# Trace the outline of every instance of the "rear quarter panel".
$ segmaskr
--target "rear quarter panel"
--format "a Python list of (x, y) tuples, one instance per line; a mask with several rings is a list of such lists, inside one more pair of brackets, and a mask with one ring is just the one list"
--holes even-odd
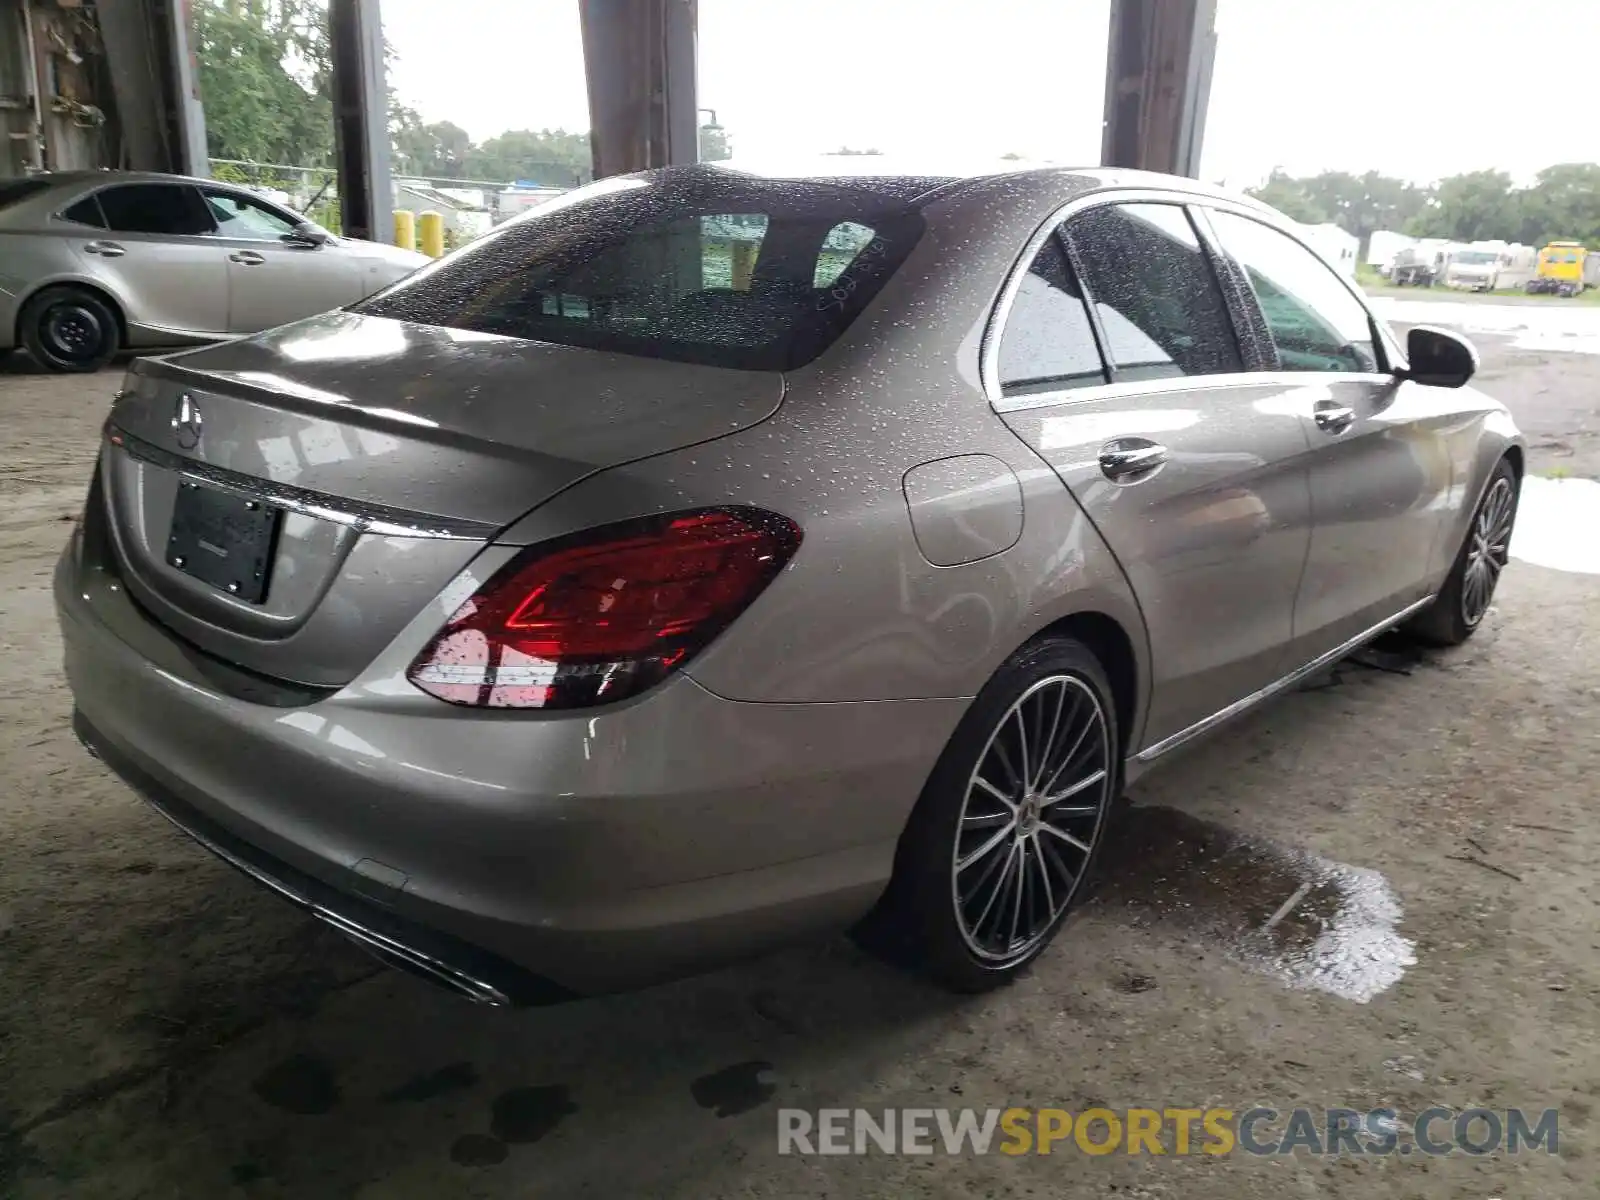
[(88, 285), (107, 292), (126, 313), (125, 299), (114, 282), (102, 279), (87, 268), (82, 257), (75, 252), (70, 239), (55, 233), (0, 230), (0, 348), (21, 344), (17, 338), (17, 323), (26, 300), (42, 288), (56, 284)]
[[(688, 666), (691, 677), (731, 700), (772, 702), (846, 702), (973, 696), (1014, 651), (1052, 623), (1078, 612), (1101, 612), (1121, 625), (1135, 649), (1139, 679), (1147, 678), (1144, 629), (1132, 594), (1117, 564), (1057, 477), (993, 412), (978, 382), (979, 349), (995, 296), (1028, 235), (1064, 196), (1041, 197), (1035, 192), (930, 213), (929, 228), (911, 257), (838, 344), (817, 361), (788, 375), (784, 403), (768, 420), (725, 438), (609, 470), (568, 489), (502, 535), (524, 544), (644, 512), (723, 503), (753, 504), (784, 514), (800, 524), (805, 539), (790, 565), (749, 610)], [(1009, 550), (957, 566), (935, 567), (920, 552), (901, 485), (907, 470), (925, 462), (962, 455), (988, 455), (1004, 464), (1018, 479), (1025, 504), (1021, 535)]]

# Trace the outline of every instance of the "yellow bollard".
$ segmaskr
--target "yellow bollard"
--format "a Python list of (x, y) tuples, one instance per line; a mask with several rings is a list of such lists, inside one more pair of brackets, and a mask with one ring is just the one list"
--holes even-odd
[(444, 218), (440, 213), (430, 210), (421, 213), (416, 220), (421, 252), (436, 259), (444, 254)]
[(415, 252), (417, 244), (416, 214), (409, 210), (394, 210), (394, 245)]

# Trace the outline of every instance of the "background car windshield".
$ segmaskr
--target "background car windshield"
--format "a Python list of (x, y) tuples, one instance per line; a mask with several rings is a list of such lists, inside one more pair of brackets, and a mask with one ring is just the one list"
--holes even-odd
[(915, 245), (924, 226), (916, 211), (900, 201), (862, 188), (757, 180), (705, 170), (654, 182), (606, 181), (563, 197), (354, 307), (356, 312), (441, 326), (661, 358), (748, 369), (779, 370), (800, 366), (822, 352), (861, 313)]

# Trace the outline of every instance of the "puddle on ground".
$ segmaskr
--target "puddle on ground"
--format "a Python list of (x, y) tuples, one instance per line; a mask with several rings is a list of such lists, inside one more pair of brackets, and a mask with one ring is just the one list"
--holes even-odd
[(1510, 551), (1512, 557), (1546, 568), (1582, 573), (1600, 574), (1600, 481), (1584, 478), (1552, 478), (1529, 476), (1523, 480)]
[(1230, 956), (1295, 988), (1320, 990), (1363, 1004), (1396, 984), (1416, 961), (1413, 942), (1396, 932), (1403, 911), (1389, 882), (1378, 872), (1324, 859), (1290, 847), (1245, 837), (1229, 829), (1170, 808), (1134, 806), (1124, 811), (1108, 831), (1093, 902), (1095, 908), (1145, 926), (1176, 925), (1214, 942)]
[(1446, 325), (1470, 334), (1486, 333), (1512, 337), (1514, 348), (1539, 352), (1551, 351), (1600, 355), (1600, 311), (1590, 306), (1569, 306), (1559, 301), (1507, 304), (1433, 300), (1413, 300), (1382, 296), (1373, 298), (1373, 306), (1384, 318), (1398, 323)]

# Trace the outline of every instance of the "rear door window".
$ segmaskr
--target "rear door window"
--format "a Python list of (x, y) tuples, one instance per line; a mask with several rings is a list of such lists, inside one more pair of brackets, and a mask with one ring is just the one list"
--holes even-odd
[(1271, 334), (1283, 370), (1370, 373), (1379, 370), (1368, 312), (1327, 264), (1292, 237), (1258, 221), (1229, 212), (1213, 211), (1208, 216), (1226, 253), (1243, 267)]
[(529, 213), (354, 307), (357, 312), (435, 325), (660, 358), (750, 369), (789, 370), (819, 355), (861, 314), (917, 243), (924, 225), (915, 208), (899, 198), (848, 186), (751, 179), (716, 170), (650, 181), (608, 180), (577, 190)]
[(1001, 337), (999, 352), (999, 381), (1004, 395), (1024, 394), (1104, 383), (1107, 377), (1083, 296), (1057, 235), (1048, 237), (1018, 286)]
[(89, 227), (105, 229), (106, 224), (96, 196), (91, 195), (76, 202), (64, 210), (61, 215), (66, 220)]
[(97, 195), (108, 226), (112, 231), (175, 236), (196, 236), (214, 233), (215, 225), (197, 189), (189, 184), (123, 184), (103, 189)]
[(1114, 380), (1144, 380), (1238, 372), (1244, 369), (1232, 322), (1211, 263), (1186, 213), (1179, 205), (1153, 203), (1098, 206), (1069, 220), (1065, 229), (1083, 273), (1083, 282), (1101, 327)]

